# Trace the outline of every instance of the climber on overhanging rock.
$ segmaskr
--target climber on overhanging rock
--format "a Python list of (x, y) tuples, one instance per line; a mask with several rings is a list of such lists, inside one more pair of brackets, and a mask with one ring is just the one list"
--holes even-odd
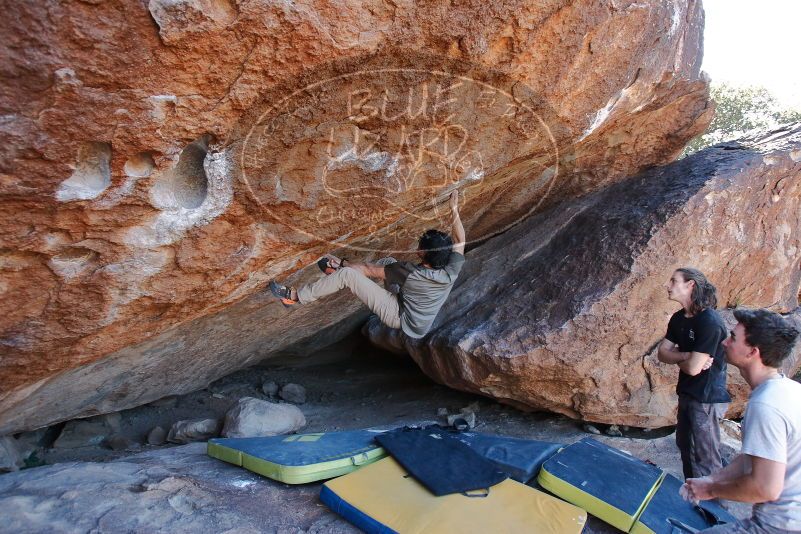
[[(271, 281), (269, 286), (272, 293), (287, 306), (310, 303), (320, 298), (334, 293), (346, 287), (374, 312), (383, 323), (391, 328), (400, 329), (409, 337), (421, 338), (429, 331), (439, 310), (447, 298), (464, 263), (465, 231), (458, 212), (458, 191), (454, 191), (449, 198), (453, 218), (452, 231), (456, 244), (447, 233), (432, 229), (426, 231), (419, 240), (417, 254), (422, 262), (416, 265), (409, 262), (398, 262), (388, 258), (386, 263), (358, 263), (328, 255), (317, 263), (326, 275), (315, 283), (296, 289)], [(368, 278), (384, 280), (384, 288)]]

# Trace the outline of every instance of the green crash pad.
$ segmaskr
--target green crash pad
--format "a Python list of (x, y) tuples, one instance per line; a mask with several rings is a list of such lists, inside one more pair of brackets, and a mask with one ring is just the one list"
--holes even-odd
[(386, 456), (385, 451), (374, 440), (375, 435), (381, 431), (363, 430), (337, 432), (301, 434), (285, 436), (242, 438), (217, 438), (209, 440), (207, 448), (208, 455), (278, 481), (290, 484), (299, 484), (328, 479), (349, 473)]

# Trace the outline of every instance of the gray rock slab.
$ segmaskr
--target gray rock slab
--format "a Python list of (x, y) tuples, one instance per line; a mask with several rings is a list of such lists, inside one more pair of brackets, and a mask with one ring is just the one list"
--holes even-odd
[(261, 532), (315, 532), (350, 533), (358, 531), (326, 508), (318, 500), (320, 483), (289, 487), (206, 456), (206, 443), (193, 444), (148, 452), (106, 463), (72, 462), (24, 470), (0, 476), (0, 508), (3, 512), (2, 531), (19, 533), (216, 532), (256, 533)]

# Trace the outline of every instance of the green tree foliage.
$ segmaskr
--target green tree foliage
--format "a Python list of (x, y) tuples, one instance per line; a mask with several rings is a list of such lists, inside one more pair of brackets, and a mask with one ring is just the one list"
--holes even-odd
[(693, 139), (684, 150), (685, 155), (718, 143), (739, 138), (752, 129), (768, 129), (775, 128), (783, 124), (801, 121), (801, 111), (784, 108), (765, 87), (740, 87), (723, 84), (711, 84), (710, 95), (716, 104), (716, 115), (705, 133)]

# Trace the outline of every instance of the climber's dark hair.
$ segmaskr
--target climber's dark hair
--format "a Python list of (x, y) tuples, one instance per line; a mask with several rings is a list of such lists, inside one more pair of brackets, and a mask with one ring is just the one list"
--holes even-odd
[(717, 306), (716, 288), (706, 277), (702, 272), (696, 269), (685, 267), (676, 269), (676, 272), (681, 273), (685, 281), (694, 281), (694, 286), (691, 295), (691, 301), (690, 312), (694, 315), (708, 308), (714, 310)]
[(435, 229), (429, 229), (420, 237), (419, 241), (418, 250), (424, 252), (423, 259), (425, 263), (436, 269), (444, 268), (448, 263), (451, 253), (453, 245), (451, 237), (445, 233)]

